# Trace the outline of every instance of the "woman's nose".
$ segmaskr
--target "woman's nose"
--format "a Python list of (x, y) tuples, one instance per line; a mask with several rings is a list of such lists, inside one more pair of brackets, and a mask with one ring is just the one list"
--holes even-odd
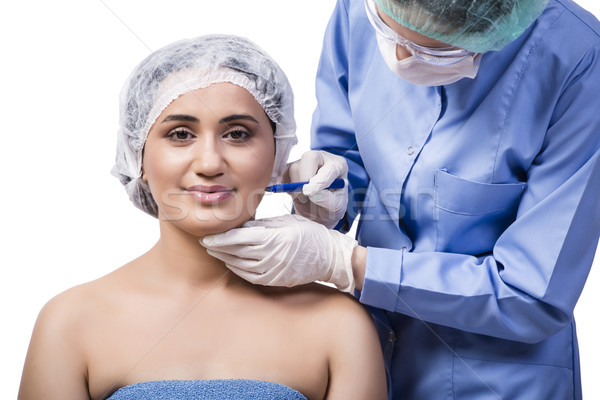
[(222, 149), (217, 140), (213, 138), (202, 138), (196, 142), (194, 157), (194, 172), (198, 175), (209, 177), (217, 176), (223, 173), (226, 163), (224, 158)]

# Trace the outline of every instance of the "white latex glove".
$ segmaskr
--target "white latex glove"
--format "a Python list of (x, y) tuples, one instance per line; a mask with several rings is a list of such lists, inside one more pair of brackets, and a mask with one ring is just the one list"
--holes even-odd
[(348, 188), (332, 190), (325, 190), (336, 178), (348, 179), (348, 168), (346, 160), (342, 157), (323, 151), (310, 151), (303, 154), (301, 159), (290, 164), (287, 171), (291, 182), (310, 181), (303, 188), (302, 193), (291, 193), (293, 201), (295, 212), (329, 228), (333, 228), (343, 217), (346, 211), (348, 199)]
[(337, 231), (330, 230), (319, 224), (298, 215), (285, 215), (248, 222), (241, 228), (233, 229), (224, 233), (205, 237), (199, 242), (207, 248), (209, 254), (225, 262), (228, 268), (244, 279), (253, 283), (270, 286), (295, 286), (320, 281), (333, 283), (340, 291), (353, 292), (355, 285), (351, 262), (352, 253), (357, 244), (356, 240)]

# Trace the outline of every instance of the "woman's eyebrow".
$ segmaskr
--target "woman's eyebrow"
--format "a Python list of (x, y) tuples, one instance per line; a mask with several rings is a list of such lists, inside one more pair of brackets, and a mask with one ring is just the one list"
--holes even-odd
[(248, 120), (252, 121), (256, 123), (260, 123), (256, 119), (249, 115), (241, 114), (234, 114), (222, 118), (218, 121), (221, 123), (225, 123), (236, 120), (240, 120), (240, 119), (244, 120)]
[(190, 115), (180, 114), (173, 114), (175, 115), (170, 115), (165, 118), (162, 122), (163, 123), (171, 121), (181, 121), (192, 122), (196, 123), (200, 122), (198, 118), (195, 117)]

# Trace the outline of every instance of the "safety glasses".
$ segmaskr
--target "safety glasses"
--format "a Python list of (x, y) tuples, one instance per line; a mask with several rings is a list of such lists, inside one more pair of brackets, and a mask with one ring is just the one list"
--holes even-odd
[(476, 54), (467, 50), (455, 47), (434, 48), (419, 45), (403, 37), (383, 21), (376, 6), (375, 0), (365, 0), (365, 6), (367, 15), (376, 32), (386, 39), (406, 48), (412, 55), (427, 63), (434, 65), (452, 65)]

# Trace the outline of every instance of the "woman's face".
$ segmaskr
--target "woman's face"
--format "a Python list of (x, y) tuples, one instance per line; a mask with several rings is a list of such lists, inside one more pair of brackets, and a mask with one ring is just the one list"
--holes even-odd
[(228, 230), (237, 227), (252, 218), (268, 183), (273, 169), (275, 148), (273, 132), (268, 118), (263, 109), (249, 92), (239, 86), (229, 83), (219, 83), (181, 95), (172, 102), (159, 116), (149, 132), (144, 151), (143, 162), (143, 179), (147, 181), (159, 209), (159, 219), (175, 225), (192, 235), (199, 237)]

